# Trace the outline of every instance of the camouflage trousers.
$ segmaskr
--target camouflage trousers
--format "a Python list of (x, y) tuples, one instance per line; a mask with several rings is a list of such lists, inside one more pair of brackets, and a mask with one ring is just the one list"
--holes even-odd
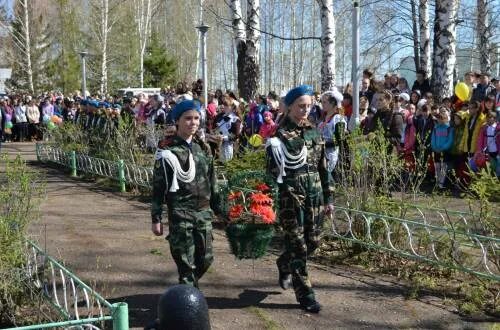
[(169, 241), (171, 254), (177, 266), (179, 277), (179, 283), (198, 287), (198, 281), (208, 269), (213, 262), (212, 235), (212, 226), (213, 212), (209, 209), (200, 211), (174, 210), (169, 213), (169, 234), (166, 239)]
[(314, 292), (309, 277), (306, 263), (308, 254), (312, 254), (318, 246), (319, 238), (319, 218), (322, 202), (322, 191), (318, 173), (312, 173), (310, 174), (305, 174), (292, 178), (288, 177), (280, 188), (279, 211), (279, 221), (284, 233), (284, 251), (277, 261), (277, 266), (282, 274), (291, 274), (296, 297), (298, 299), (308, 296), (314, 298)]

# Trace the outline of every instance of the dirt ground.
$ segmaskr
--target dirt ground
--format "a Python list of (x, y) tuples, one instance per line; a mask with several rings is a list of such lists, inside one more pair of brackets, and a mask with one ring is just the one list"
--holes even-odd
[[(214, 232), (214, 264), (201, 281), (199, 286), (208, 300), (212, 329), (492, 329), (493, 323), (467, 320), (460, 317), (453, 308), (444, 304), (442, 298), (431, 296), (423, 297), (419, 300), (405, 300), (406, 286), (394, 278), (372, 274), (361, 269), (342, 266), (333, 267), (311, 264), (310, 271), (317, 296), (324, 308), (319, 315), (310, 315), (298, 309), (292, 290), (282, 291), (277, 284), (276, 251), (259, 260), (253, 261), (238, 261), (231, 255), (224, 231), (217, 228)], [(42, 206), (42, 218), (31, 226), (30, 231), (41, 246), (46, 248), (49, 254), (65, 262), (74, 273), (88, 283), (94, 283), (105, 298), (112, 301), (126, 301), (129, 305), (130, 328), (141, 328), (156, 316), (155, 307), (160, 294), (170, 286), (177, 283), (176, 267), (170, 255), (168, 244), (164, 238), (156, 237), (150, 231), (149, 205), (130, 196), (101, 188), (93, 182), (69, 178), (68, 173), (37, 163), (34, 154), (34, 143), (11, 143), (2, 145), (2, 150), (12, 155), (19, 153), (33, 166), (46, 173), (47, 181), (47, 197)]]

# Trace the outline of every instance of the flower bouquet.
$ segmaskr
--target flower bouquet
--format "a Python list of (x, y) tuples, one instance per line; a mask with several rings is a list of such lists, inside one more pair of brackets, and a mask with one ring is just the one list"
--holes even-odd
[(233, 188), (229, 193), (227, 198), (228, 206), (228, 216), (229, 223), (226, 228), (226, 232), (230, 245), (232, 253), (239, 259), (256, 259), (264, 256), (273, 237), (274, 231), (273, 225), (276, 219), (276, 214), (273, 208), (273, 200), (271, 197), (271, 188), (264, 183), (256, 182), (252, 189), (242, 188), (238, 190)]

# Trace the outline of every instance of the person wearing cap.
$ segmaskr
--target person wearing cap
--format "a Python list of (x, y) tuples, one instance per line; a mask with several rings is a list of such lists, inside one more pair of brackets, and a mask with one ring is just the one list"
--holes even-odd
[(338, 161), (340, 148), (344, 141), (345, 135), (347, 132), (347, 122), (345, 116), (340, 113), (341, 106), (343, 99), (343, 95), (335, 88), (334, 90), (325, 92), (321, 96), (321, 102), (325, 116), (324, 120), (319, 123), (318, 128), (320, 130), (325, 141), (325, 155), (327, 159), (327, 167), (329, 174), (330, 172), (335, 179), (333, 173)]
[(293, 286), (297, 300), (302, 308), (311, 313), (318, 313), (322, 307), (316, 300), (307, 269), (307, 256), (314, 252), (318, 245), (318, 236), (320, 229), (316, 226), (321, 222), (319, 218), (323, 208), (326, 214), (331, 214), (333, 210), (333, 192), (331, 178), (328, 172), (325, 154), (325, 143), (319, 130), (311, 125), (307, 119), (311, 108), (313, 91), (311, 86), (303, 85), (290, 90), (284, 98), (285, 110), (284, 117), (281, 121), (274, 136), (267, 141), (266, 146), (268, 157), (268, 163), (267, 170), (277, 181), (279, 189), (279, 221), (284, 233), (284, 251), (277, 260), (279, 275), (279, 284), (284, 290)]
[(163, 202), (166, 201), (169, 227), (169, 234), (167, 238), (170, 244), (170, 251), (177, 266), (179, 277), (179, 283), (198, 287), (199, 280), (208, 269), (213, 261), (212, 240), (212, 221), (217, 205), (217, 194), (216, 177), (214, 169), (214, 160), (210, 153), (210, 149), (196, 134), (200, 124), (200, 104), (188, 99), (176, 105), (172, 111), (172, 116), (177, 127), (177, 132), (175, 136), (167, 138), (160, 142), (155, 158), (151, 211), (152, 221), (152, 232), (158, 236), (163, 235), (162, 215), (163, 211)]

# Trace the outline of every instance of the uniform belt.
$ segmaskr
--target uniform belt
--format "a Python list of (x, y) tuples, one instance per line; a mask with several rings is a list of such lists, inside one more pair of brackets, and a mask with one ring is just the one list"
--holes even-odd
[(318, 171), (316, 166), (312, 166), (312, 165), (307, 164), (297, 169), (286, 169), (286, 172), (287, 176), (296, 176), (301, 174), (310, 173), (317, 173)]

